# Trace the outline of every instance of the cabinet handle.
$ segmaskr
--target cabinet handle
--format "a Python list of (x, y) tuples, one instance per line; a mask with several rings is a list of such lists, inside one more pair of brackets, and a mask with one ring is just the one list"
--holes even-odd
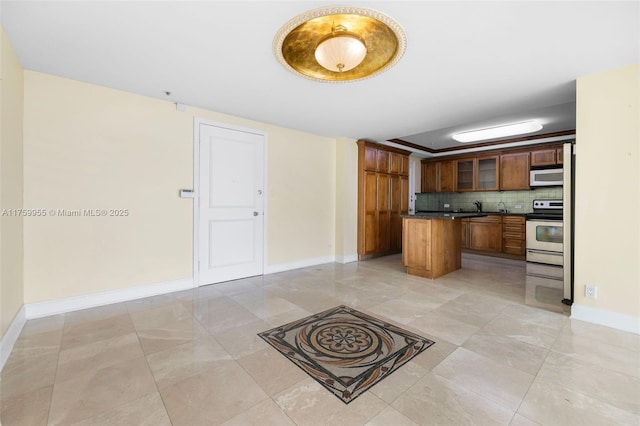
[(253, 216), (257, 216), (260, 214), (258, 212), (254, 211), (253, 214)]

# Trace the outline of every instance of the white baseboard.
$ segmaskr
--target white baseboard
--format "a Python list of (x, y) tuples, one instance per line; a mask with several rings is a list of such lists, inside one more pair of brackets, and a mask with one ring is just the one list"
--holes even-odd
[(173, 292), (180, 291), (193, 288), (194, 284), (192, 277), (179, 280), (145, 285), (66, 298), (42, 302), (31, 303), (24, 306), (26, 319), (30, 319), (37, 318), (115, 303), (128, 301)]
[(26, 322), (25, 309), (24, 305), (23, 305), (8, 328), (0, 341), (0, 372), (2, 370), (11, 353), (18, 338)]
[(299, 261), (267, 266), (265, 266), (264, 270), (264, 274), (271, 274), (281, 272), (313, 266), (323, 264), (330, 263), (334, 263), (336, 260), (335, 256), (328, 256), (324, 257), (306, 259)]
[(624, 331), (630, 332), (636, 334), (640, 334), (640, 317), (636, 317), (600, 309), (573, 303), (571, 307), (571, 318), (583, 321), (605, 326)]
[(348, 254), (350, 255), (336, 256), (335, 262), (339, 263), (344, 264), (358, 261), (358, 255), (356, 254)]

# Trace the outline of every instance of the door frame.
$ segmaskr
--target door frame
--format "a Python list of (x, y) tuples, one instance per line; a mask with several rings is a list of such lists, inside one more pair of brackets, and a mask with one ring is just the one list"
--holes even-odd
[(200, 187), (199, 183), (200, 161), (200, 151), (199, 147), (200, 139), (200, 125), (207, 125), (235, 131), (239, 131), (261, 135), (264, 139), (263, 162), (263, 222), (263, 251), (262, 274), (263, 276), (267, 263), (267, 245), (268, 201), (267, 190), (268, 184), (267, 179), (268, 133), (262, 130), (229, 124), (196, 117), (194, 117), (194, 139), (193, 146), (194, 158), (193, 181), (194, 194), (193, 203), (193, 277), (194, 288), (203, 285), (200, 281), (200, 276), (198, 264), (199, 260), (199, 215)]

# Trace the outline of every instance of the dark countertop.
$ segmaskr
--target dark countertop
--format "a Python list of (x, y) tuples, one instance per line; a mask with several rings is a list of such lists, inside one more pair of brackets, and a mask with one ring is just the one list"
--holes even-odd
[(418, 212), (414, 214), (402, 215), (403, 218), (424, 219), (457, 219), (479, 217), (484, 217), (489, 215), (489, 213), (465, 212)]
[[(462, 211), (449, 210), (449, 211), (440, 210), (438, 211), (416, 211), (415, 215), (416, 214), (422, 214), (445, 213), (458, 215), (465, 214), (479, 214), (483, 216), (492, 215), (505, 215), (524, 216), (530, 212), (517, 211), (519, 212), (505, 211), (484, 211), (479, 213), (474, 211), (467, 210), (467, 211), (462, 210)], [(472, 215), (468, 217), (473, 217)]]

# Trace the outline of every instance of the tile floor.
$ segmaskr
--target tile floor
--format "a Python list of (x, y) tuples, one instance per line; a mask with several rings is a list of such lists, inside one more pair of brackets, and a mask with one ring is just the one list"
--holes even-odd
[[(465, 254), (462, 269), (433, 281), (406, 275), (398, 255), (347, 265), (331, 264), (219, 284), (171, 294), (28, 321), (2, 373), (0, 403), (2, 425), (72, 424), (77, 425), (400, 425), (428, 424), (597, 425), (640, 425), (640, 336), (569, 319), (561, 305), (548, 305), (538, 291), (525, 279), (523, 262)], [(390, 321), (438, 342), (347, 406), (257, 337), (256, 333), (343, 303)]]

